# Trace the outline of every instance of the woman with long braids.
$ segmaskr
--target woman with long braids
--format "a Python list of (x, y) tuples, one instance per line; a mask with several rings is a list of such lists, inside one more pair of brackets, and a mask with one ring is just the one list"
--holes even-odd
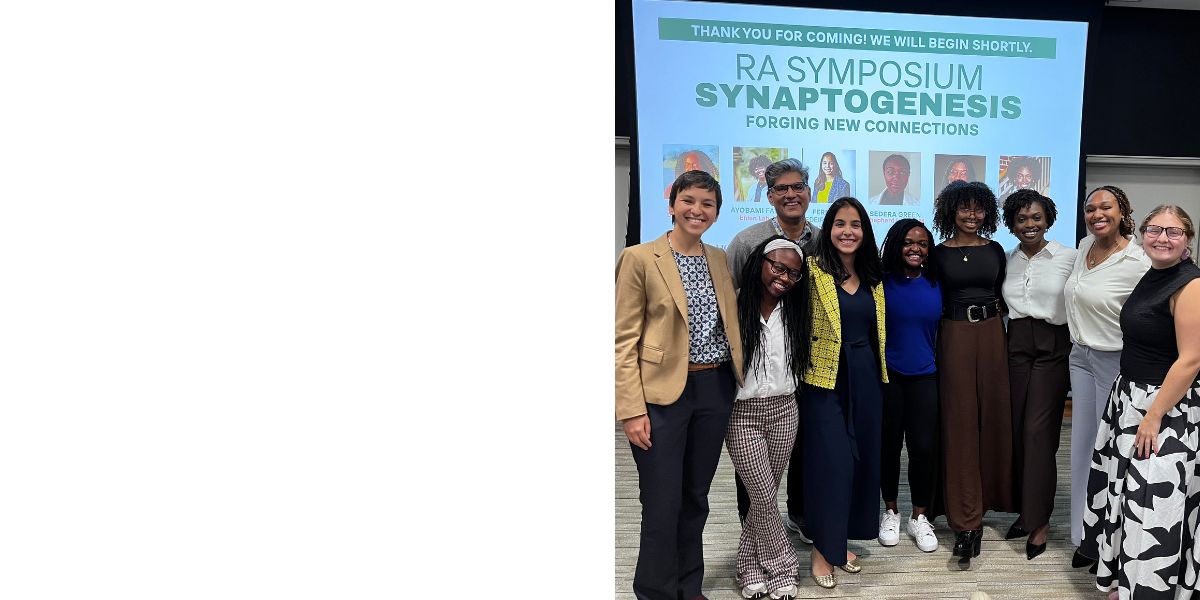
[[(1120, 370), (1123, 343), (1120, 319), (1123, 305), (1140, 279), (1150, 269), (1150, 262), (1141, 245), (1133, 242), (1134, 223), (1130, 202), (1124, 191), (1115, 186), (1102, 186), (1089, 193), (1084, 203), (1084, 221), (1089, 235), (1080, 241), (1077, 256), (1065, 286), (1064, 295), (1068, 327), (1073, 347), (1069, 356), (1069, 374), (1072, 392), (1071, 481), (1071, 541), (1078, 548), (1082, 540), (1089, 471), (1097, 434), (1111, 388)], [(1072, 567), (1093, 566), (1095, 561), (1080, 553), (1077, 548), (1072, 560)]]
[(886, 510), (880, 519), (878, 538), (881, 545), (894, 546), (900, 542), (901, 516), (897, 505), (901, 448), (907, 442), (908, 472), (912, 509), (905, 530), (920, 550), (930, 553), (938, 548), (938, 542), (930, 516), (926, 514), (933, 501), (939, 463), (937, 452), (939, 420), (935, 344), (942, 311), (942, 298), (936, 270), (928, 258), (933, 242), (932, 234), (919, 220), (907, 218), (896, 222), (887, 233), (882, 248), (883, 287), (886, 301), (888, 382), (884, 386), (881, 490)]
[(804, 374), (804, 503), (809, 533), (814, 541), (811, 559), (811, 576), (820, 587), (836, 587), (835, 566), (850, 574), (862, 571), (857, 556), (847, 549), (847, 539), (875, 539), (879, 491), (882, 425), (882, 386), (887, 380), (884, 351), (886, 347), (884, 294), (880, 261), (868, 212), (855, 197), (843, 197), (829, 205), (818, 240), (816, 256), (809, 259), (813, 328), (809, 363)]
[(746, 487), (752, 506), (742, 525), (737, 556), (737, 580), (743, 598), (795, 598), (799, 562), (777, 509), (778, 490), (796, 439), (798, 415), (795, 393), (808, 361), (810, 318), (808, 288), (803, 283), (807, 269), (800, 247), (781, 236), (772, 236), (754, 248), (743, 269), (737, 303), (745, 369), (744, 385), (739, 389), (726, 433), (726, 445), (735, 469)]
[(1012, 478), (1012, 419), (1005, 332), (1000, 317), (1005, 311), (1001, 292), (1005, 276), (1006, 255), (1000, 244), (989, 239), (999, 223), (996, 197), (984, 183), (955, 181), (946, 187), (935, 200), (934, 230), (945, 241), (934, 248), (930, 258), (940, 273), (943, 293), (943, 313), (938, 342), (938, 367), (944, 465), (945, 512), (956, 537), (953, 553), (964, 566), (980, 553), (983, 515), (989, 510), (1012, 512), (1015, 507)]

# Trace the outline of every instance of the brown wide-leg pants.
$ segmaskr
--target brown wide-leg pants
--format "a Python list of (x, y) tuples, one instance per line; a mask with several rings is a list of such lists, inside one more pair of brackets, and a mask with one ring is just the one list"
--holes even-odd
[(1058, 450), (1066, 395), (1069, 385), (1068, 359), (1072, 348), (1067, 325), (1053, 325), (1039, 319), (1024, 318), (1011, 320), (1008, 327), (1009, 371), (1013, 421), (1015, 480), (1021, 515), (1015, 524), (1030, 532), (1047, 523), (1052, 513), (1057, 480), (1056, 454)]
[(944, 463), (945, 508), (949, 525), (956, 531), (980, 529), (984, 512), (991, 510), (1015, 512), (1012, 451), (1012, 415), (1005, 333), (999, 316), (975, 323), (942, 319), (938, 342), (938, 358)]

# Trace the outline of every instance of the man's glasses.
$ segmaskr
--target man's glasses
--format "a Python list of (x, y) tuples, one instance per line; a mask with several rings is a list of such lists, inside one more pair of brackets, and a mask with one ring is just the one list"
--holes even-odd
[(762, 259), (767, 262), (770, 270), (774, 275), (779, 276), (787, 274), (791, 281), (796, 282), (800, 281), (803, 276), (803, 271), (788, 268), (784, 265), (765, 256)]
[(1157, 237), (1165, 232), (1168, 239), (1173, 241), (1182, 238), (1184, 234), (1184, 229), (1177, 227), (1164, 227), (1153, 225), (1142, 227), (1142, 233), (1147, 237)]
[(806, 183), (800, 182), (802, 183), (786, 184), (778, 184), (771, 187), (770, 190), (778, 194), (784, 194), (790, 189), (797, 193), (801, 193), (808, 187)]

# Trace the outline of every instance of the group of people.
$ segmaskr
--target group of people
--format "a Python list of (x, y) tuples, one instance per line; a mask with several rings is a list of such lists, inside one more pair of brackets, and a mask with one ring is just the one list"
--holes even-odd
[[(1089, 234), (1076, 249), (1045, 239), (1058, 214), (1054, 201), (1033, 190), (1016, 191), (1000, 205), (985, 183), (954, 181), (937, 196), (931, 229), (911, 218), (894, 223), (879, 249), (866, 208), (848, 195), (832, 202), (819, 228), (804, 217), (811, 197), (808, 169), (793, 158), (766, 167), (768, 198), (777, 215), (738, 233), (725, 252), (700, 240), (721, 212), (721, 187), (711, 175), (697, 170), (682, 173), (668, 191), (672, 229), (655, 240), (623, 250), (616, 271), (616, 409), (638, 468), (642, 512), (640, 546), (633, 586), (638, 599), (703, 599), (703, 533), (711, 484), (724, 443), (736, 471), (741, 532), (737, 554), (737, 584), (742, 598), (795, 598), (801, 563), (786, 530), (811, 545), (810, 577), (821, 588), (837, 586), (837, 569), (854, 574), (865, 568), (846, 541), (876, 538), (885, 547), (899, 543), (902, 520), (897, 502), (901, 451), (907, 445), (912, 510), (903, 529), (922, 552), (938, 550), (933, 520), (942, 513), (956, 534), (952, 552), (964, 566), (980, 553), (983, 515), (989, 510), (1020, 513), (1006, 537), (1025, 537), (1028, 560), (1044, 552), (1056, 486), (1055, 457), (1068, 387), (1072, 390), (1071, 525), (1075, 567), (1091, 566), (1101, 590), (1129, 594), (1193, 589), (1200, 569), (1194, 530), (1200, 517), (1200, 283), (1200, 272), (1186, 251), (1195, 234), (1190, 216), (1174, 205), (1157, 206), (1141, 223), (1139, 245), (1129, 202), (1122, 190), (1109, 185), (1088, 193), (1082, 210)], [(989, 238), (1002, 222), (1020, 242), (1008, 251)], [(786, 515), (779, 515), (777, 497), (786, 470)]]

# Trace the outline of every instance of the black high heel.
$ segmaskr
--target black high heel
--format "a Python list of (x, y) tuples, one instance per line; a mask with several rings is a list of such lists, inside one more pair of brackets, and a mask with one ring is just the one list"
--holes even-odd
[(1072, 568), (1079, 568), (1094, 565), (1097, 561), (1094, 560), (1081, 554), (1077, 547), (1072, 557)]
[(1031, 560), (1044, 552), (1047, 546), (1046, 541), (1039, 545), (1035, 545), (1027, 541), (1026, 546), (1026, 552), (1027, 560)]
[(982, 527), (974, 531), (975, 532), (974, 549), (973, 556), (978, 557), (981, 551), (982, 533)]
[(1008, 540), (1015, 539), (1021, 537), (1027, 537), (1031, 533), (1019, 527), (1014, 523), (1010, 528), (1006, 534), (1004, 539)]

